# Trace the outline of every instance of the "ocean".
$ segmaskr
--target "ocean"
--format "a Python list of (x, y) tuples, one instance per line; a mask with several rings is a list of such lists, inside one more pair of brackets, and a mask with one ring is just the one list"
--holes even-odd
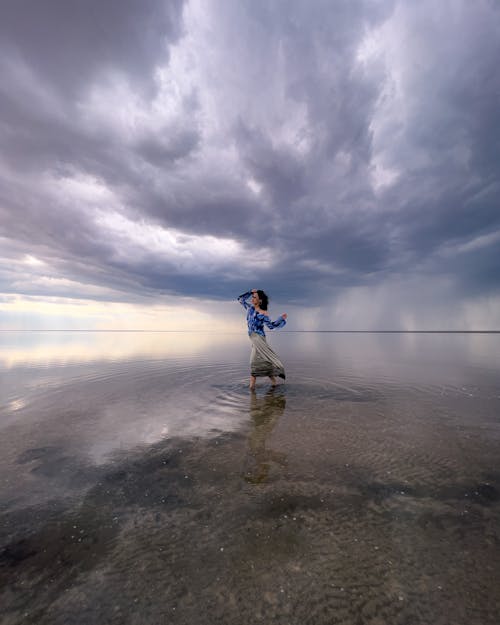
[(258, 379), (256, 393), (248, 391), (250, 342), (243, 333), (224, 335), (198, 332), (0, 332), (0, 611), (2, 624), (230, 624), (281, 623), (285, 624), (498, 625), (500, 616), (500, 333), (418, 333), (268, 332), (268, 340), (286, 366), (287, 379), (274, 390), (266, 379)]

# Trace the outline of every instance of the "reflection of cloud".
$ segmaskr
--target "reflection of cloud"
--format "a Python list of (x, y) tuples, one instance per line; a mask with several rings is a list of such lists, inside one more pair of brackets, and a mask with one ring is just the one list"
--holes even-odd
[[(44, 365), (78, 363), (97, 361), (118, 361), (136, 358), (162, 358), (183, 357), (210, 350), (213, 345), (220, 344), (220, 334), (212, 332), (102, 332), (16, 333), (0, 334), (1, 345), (0, 366), (10, 368), (25, 364), (43, 363)], [(241, 334), (227, 334), (224, 338), (225, 344), (241, 342)]]
[(25, 400), (21, 399), (18, 399), (11, 401), (8, 406), (9, 411), (16, 411), (21, 409), (25, 406), (27, 402)]
[(255, 484), (262, 483), (267, 481), (272, 462), (281, 466), (286, 466), (286, 454), (266, 448), (266, 443), (286, 407), (286, 399), (281, 391), (271, 388), (264, 396), (259, 398), (255, 391), (250, 394), (250, 413), (253, 426), (248, 439), (249, 443), (250, 457), (255, 465), (249, 470), (245, 471), (245, 481)]

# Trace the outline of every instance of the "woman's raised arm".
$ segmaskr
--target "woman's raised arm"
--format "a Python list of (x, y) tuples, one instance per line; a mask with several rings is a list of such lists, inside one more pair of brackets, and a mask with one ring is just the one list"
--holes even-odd
[(251, 295), (253, 291), (248, 291), (237, 298), (240, 304), (246, 309), (250, 308), (250, 304), (246, 301)]

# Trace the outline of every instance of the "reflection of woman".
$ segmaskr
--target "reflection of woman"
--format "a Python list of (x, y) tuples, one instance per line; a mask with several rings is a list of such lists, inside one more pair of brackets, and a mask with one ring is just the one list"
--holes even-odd
[[(252, 343), (252, 350), (250, 363), (251, 367), (250, 389), (254, 390), (257, 377), (262, 376), (270, 377), (272, 385), (276, 386), (275, 376), (285, 379), (284, 367), (278, 356), (267, 343), (264, 330), (264, 323), (269, 329), (282, 328), (286, 323), (287, 314), (283, 313), (276, 321), (271, 321), (267, 313), (268, 298), (264, 291), (255, 289), (239, 296), (238, 300), (247, 311), (248, 334)], [(246, 301), (251, 296), (251, 305)]]
[(267, 481), (271, 463), (276, 463), (281, 466), (286, 466), (286, 458), (285, 454), (266, 448), (266, 441), (271, 434), (286, 406), (286, 399), (282, 393), (271, 387), (263, 398), (258, 398), (255, 392), (251, 392), (250, 405), (250, 411), (253, 427), (248, 440), (253, 467), (245, 472), (245, 480), (250, 483), (257, 484)]

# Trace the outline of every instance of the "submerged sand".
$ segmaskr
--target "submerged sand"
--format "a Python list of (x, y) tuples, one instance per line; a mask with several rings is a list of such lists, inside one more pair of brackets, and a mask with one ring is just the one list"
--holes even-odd
[[(482, 371), (474, 383), (409, 385), (394, 376), (376, 379), (339, 371), (326, 375), (323, 358), (315, 376), (311, 360), (304, 369), (292, 368), (287, 384), (272, 391), (261, 381), (256, 394), (249, 393), (243, 370), (221, 383), (222, 369), (193, 368), (173, 380), (158, 369), (140, 378), (124, 371), (55, 387), (19, 412), (19, 416), (3, 429), (0, 445), (3, 479), (0, 502), (0, 605), (2, 625), (131, 624), (248, 624), (252, 623), (376, 625), (498, 625), (500, 618), (500, 490), (498, 409), (500, 394), (493, 378)], [(139, 425), (161, 404), (173, 413), (188, 406), (194, 420), (203, 418), (192, 398), (202, 397), (214, 426), (202, 435), (169, 433), (151, 441), (115, 447), (108, 455), (97, 454), (86, 433), (99, 431), (111, 407), (127, 433), (130, 422)], [(94, 397), (102, 381), (103, 413)], [(176, 392), (187, 375), (184, 404)], [(131, 414), (119, 413), (126, 405), (135, 407)]]
[[(250, 419), (244, 432), (219, 435), (209, 440), (169, 440), (114, 460), (98, 470), (89, 466), (89, 480), (95, 481), (80, 500), (59, 501), (56, 495), (44, 505), (3, 514), (0, 580), (3, 623), (67, 624), (72, 623), (314, 623), (458, 623), (497, 624), (500, 604), (500, 475), (490, 470), (496, 459), (496, 444), (444, 433), (440, 441), (387, 429), (387, 418), (380, 418), (364, 401), (365, 419), (361, 424), (363, 402), (339, 401), (338, 415), (325, 422), (291, 411), (283, 423), (288, 391), (278, 389), (250, 400)], [(32, 449), (19, 457), (20, 467), (36, 471), (74, 471), (72, 460), (55, 447)], [(382, 453), (388, 436), (392, 438), (391, 454)], [(84, 480), (86, 468), (78, 466)], [(461, 445), (467, 439), (467, 454)]]

